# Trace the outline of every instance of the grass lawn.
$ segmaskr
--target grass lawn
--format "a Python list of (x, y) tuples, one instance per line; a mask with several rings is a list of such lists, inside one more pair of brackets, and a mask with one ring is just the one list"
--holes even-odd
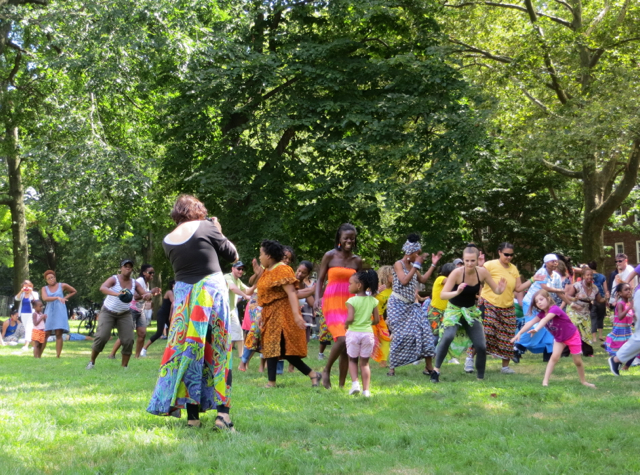
[[(181, 420), (151, 416), (145, 410), (154, 386), (164, 341), (151, 346), (147, 359), (133, 360), (128, 371), (101, 355), (94, 371), (85, 371), (91, 343), (65, 342), (63, 358), (55, 359), (55, 344), (49, 343), (44, 358), (39, 361), (13, 347), (0, 347), (0, 474), (30, 473), (157, 474), (226, 473), (239, 474), (358, 473), (439, 474), (462, 473), (640, 473), (640, 457), (635, 447), (640, 436), (639, 397), (640, 369), (633, 368), (621, 377), (610, 375), (602, 348), (594, 358), (585, 358), (587, 379), (599, 387), (595, 390), (581, 386), (570, 358), (561, 359), (547, 389), (540, 386), (545, 366), (540, 355), (527, 355), (515, 368), (518, 375), (499, 374), (500, 361), (490, 358), (484, 383), (463, 372), (462, 365), (444, 365), (440, 385), (430, 384), (419, 366), (400, 367), (395, 378), (385, 376), (386, 371), (373, 365), (371, 399), (349, 397), (346, 390), (311, 389), (309, 379), (297, 373), (279, 377), (277, 390), (264, 389), (265, 377), (257, 372), (256, 358), (245, 375), (235, 370), (232, 415), (238, 434), (212, 432), (214, 413), (203, 414), (203, 429), (186, 429), (186, 413)], [(316, 344), (312, 342), (307, 363), (320, 370)]]

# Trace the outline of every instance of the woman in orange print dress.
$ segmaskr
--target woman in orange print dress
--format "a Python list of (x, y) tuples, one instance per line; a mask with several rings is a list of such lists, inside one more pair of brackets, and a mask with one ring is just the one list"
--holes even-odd
[[(339, 370), (339, 387), (344, 387), (348, 369), (348, 361), (345, 338), (346, 333), (345, 324), (347, 316), (346, 302), (352, 295), (348, 292), (350, 276), (362, 269), (362, 259), (358, 256), (353, 254), (356, 244), (356, 228), (352, 225), (347, 223), (341, 225), (336, 233), (335, 248), (325, 253), (321, 263), (315, 295), (315, 306), (322, 309), (328, 327), (335, 342), (332, 349), (322, 376), (322, 383), (325, 388), (330, 389), (331, 383), (330, 379), (331, 369), (336, 360), (340, 357)], [(323, 284), (328, 277), (328, 281), (325, 289)]]
[(317, 387), (322, 375), (314, 371), (301, 360), (307, 355), (306, 326), (300, 310), (296, 289), (298, 281), (291, 267), (283, 263), (284, 247), (277, 241), (264, 240), (261, 244), (260, 253), (260, 263), (265, 268), (257, 284), (258, 292), (258, 305), (262, 307), (261, 318), (261, 332), (262, 354), (267, 363), (268, 383), (266, 387), (271, 388), (276, 386), (276, 372), (279, 359), (284, 358), (303, 374), (310, 377), (313, 387)]

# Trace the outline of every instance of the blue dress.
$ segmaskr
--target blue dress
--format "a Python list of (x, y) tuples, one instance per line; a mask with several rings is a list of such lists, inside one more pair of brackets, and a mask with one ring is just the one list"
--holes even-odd
[[(47, 302), (47, 304), (44, 312), (47, 316), (47, 319), (45, 323), (45, 331), (51, 331), (61, 329), (69, 333), (68, 313), (66, 305), (57, 300)], [(47, 286), (44, 287), (45, 291), (49, 297), (64, 297), (62, 287), (62, 283), (59, 283), (57, 289), (54, 293), (50, 293)]]

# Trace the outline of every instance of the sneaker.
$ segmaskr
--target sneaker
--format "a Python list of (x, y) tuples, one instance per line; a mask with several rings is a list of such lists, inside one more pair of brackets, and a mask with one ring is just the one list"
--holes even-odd
[(27, 351), (29, 348), (30, 347), (24, 346), (21, 348), (21, 351)]
[(512, 361), (516, 364), (520, 363), (521, 354), (517, 351), (514, 351), (513, 355), (511, 358)]
[(501, 373), (504, 374), (515, 374), (515, 371), (511, 368), (508, 366), (501, 368)]
[(614, 375), (618, 376), (620, 375), (619, 370), (621, 363), (618, 363), (614, 361), (614, 357), (610, 357), (608, 360), (609, 367), (611, 371)]
[(364, 396), (362, 397), (368, 398), (372, 395), (371, 394), (369, 390), (364, 390), (362, 394)]
[(141, 351), (140, 356), (141, 357), (146, 357), (147, 355), (147, 350), (143, 348)]
[(631, 365), (631, 367), (639, 366), (640, 364), (640, 358), (636, 357), (633, 361)]
[(161, 340), (167, 340), (168, 337), (163, 335), (163, 336), (160, 337)]
[(465, 360), (464, 371), (467, 373), (473, 373), (474, 371), (474, 359), (471, 357), (467, 357)]
[(434, 370), (433, 372), (432, 370), (430, 377), (430, 381), (433, 383), (439, 383), (439, 377), (440, 373)]
[(318, 356), (318, 360), (324, 360), (325, 358), (325, 357), (324, 353), (319, 353)]
[(361, 391), (360, 385), (358, 381), (352, 383), (352, 387), (350, 391), (349, 390), (349, 395), (358, 395)]
[(451, 358), (448, 362), (450, 364), (454, 364), (458, 365), (460, 364), (459, 360), (455, 358)]
[(12, 341), (7, 343), (9, 346), (18, 346), (18, 342)]
[(95, 364), (91, 362), (89, 362), (86, 367), (85, 369), (87, 370), (91, 370), (95, 368)]

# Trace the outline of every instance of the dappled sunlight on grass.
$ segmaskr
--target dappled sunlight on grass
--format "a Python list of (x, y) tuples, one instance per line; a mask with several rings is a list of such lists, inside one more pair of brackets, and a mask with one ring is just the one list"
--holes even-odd
[[(121, 370), (119, 361), (99, 357), (95, 370), (85, 371), (90, 343), (66, 343), (62, 359), (48, 358), (39, 361), (0, 348), (0, 446), (4, 448), (4, 461), (17, 473), (184, 473), (204, 472), (239, 473), (453, 473), (504, 472), (531, 473), (602, 472), (603, 466), (618, 473), (640, 472), (638, 459), (626, 457), (625, 443), (639, 435), (637, 409), (639, 398), (640, 371), (634, 368), (619, 379), (609, 374), (604, 355), (586, 360), (587, 378), (599, 386), (596, 391), (580, 386), (574, 365), (567, 358), (560, 361), (547, 389), (540, 386), (545, 366), (538, 355), (527, 355), (512, 376), (499, 373), (499, 361), (489, 360), (485, 381), (464, 373), (460, 365), (445, 365), (440, 385), (430, 383), (419, 365), (400, 368), (395, 378), (387, 377), (385, 369), (372, 365), (372, 398), (348, 397), (348, 388), (337, 388), (337, 366), (332, 377), (334, 389), (311, 388), (309, 378), (298, 373), (279, 375), (277, 389), (265, 389), (266, 375), (258, 373), (255, 360), (247, 373), (234, 372), (232, 417), (239, 432), (235, 435), (213, 432), (215, 412), (202, 414), (203, 428), (187, 429), (184, 411), (182, 419), (151, 416), (145, 410), (154, 387), (163, 345), (152, 345), (149, 358), (131, 361), (130, 370)], [(321, 370), (322, 362), (308, 358), (309, 365)]]

